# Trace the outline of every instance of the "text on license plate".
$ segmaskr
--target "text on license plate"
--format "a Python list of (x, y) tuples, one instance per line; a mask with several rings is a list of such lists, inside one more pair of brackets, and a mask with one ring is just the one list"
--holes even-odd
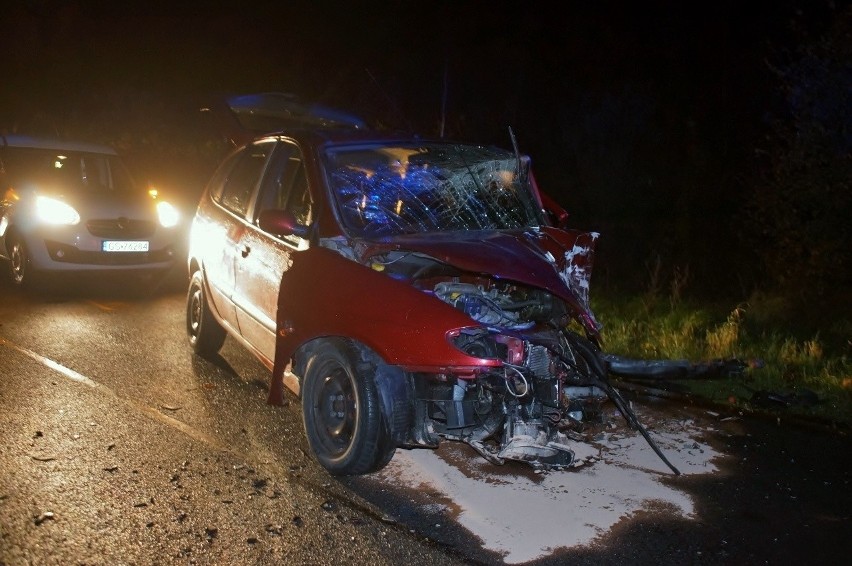
[(102, 246), (102, 250), (105, 252), (145, 252), (149, 251), (149, 241), (103, 241)]

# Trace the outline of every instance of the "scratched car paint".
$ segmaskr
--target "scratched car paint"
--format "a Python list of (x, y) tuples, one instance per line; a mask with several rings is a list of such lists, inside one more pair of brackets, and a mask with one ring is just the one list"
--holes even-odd
[(584, 423), (599, 422), (602, 404), (610, 400), (656, 449), (626, 402), (608, 380), (606, 359), (600, 350), (600, 327), (589, 305), (589, 283), (597, 234), (568, 229), (559, 219), (567, 216), (536, 185), (529, 157), (513, 149), (369, 131), (361, 121), (315, 111), (283, 100), (285, 111), (270, 111), (265, 97), (232, 100), (230, 109), (238, 119), (269, 113), (284, 129), (259, 135), (227, 156), (204, 190), (191, 231), (186, 326), (192, 348), (200, 355), (215, 355), (229, 334), (272, 370), (268, 403), (282, 404), (286, 387), (301, 398), (305, 433), (314, 456), (331, 474), (356, 475), (383, 469), (398, 448), (435, 448), (444, 440), (465, 442), (495, 466), (514, 459), (542, 469), (571, 467)]

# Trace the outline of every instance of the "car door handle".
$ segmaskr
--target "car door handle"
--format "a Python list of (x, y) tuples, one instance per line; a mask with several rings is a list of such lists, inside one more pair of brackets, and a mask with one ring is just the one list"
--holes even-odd
[(245, 245), (240, 248), (240, 252), (243, 258), (245, 258), (250, 254), (251, 250), (250, 246)]

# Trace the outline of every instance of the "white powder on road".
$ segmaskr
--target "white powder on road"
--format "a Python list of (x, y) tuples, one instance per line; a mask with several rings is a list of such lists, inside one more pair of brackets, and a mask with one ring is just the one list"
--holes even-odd
[[(687, 518), (695, 518), (693, 503), (687, 494), (661, 482), (662, 478), (675, 477), (638, 432), (620, 428), (617, 434), (603, 433), (595, 443), (576, 443), (573, 447), (576, 460), (592, 460), (582, 467), (538, 475), (514, 475), (475, 456), (472, 450), (455, 443), (444, 442), (440, 450), (399, 450), (393, 460), (379, 475), (384, 481), (414, 489), (429, 488), (442, 494), (449, 501), (459, 524), (481, 539), (485, 548), (502, 554), (506, 563), (523, 563), (549, 554), (558, 548), (589, 544), (622, 520), (643, 509), (664, 507)], [(711, 473), (717, 470), (712, 462), (720, 455), (698, 439), (705, 430), (700, 429), (691, 421), (657, 421), (651, 435), (666, 456), (683, 475)]]

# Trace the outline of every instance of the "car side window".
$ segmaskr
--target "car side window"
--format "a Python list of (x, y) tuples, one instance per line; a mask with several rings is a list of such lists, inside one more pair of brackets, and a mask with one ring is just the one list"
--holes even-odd
[(274, 141), (257, 143), (250, 146), (238, 156), (237, 161), (227, 178), (224, 184), (220, 199), (222, 206), (241, 216), (245, 216), (248, 210), (252, 195), (263, 171), (270, 154), (274, 146)]
[(216, 170), (214, 174), (208, 183), (210, 189), (210, 193), (216, 202), (221, 203), (222, 195), (225, 181), (227, 180), (229, 174), (240, 157), (241, 157), (242, 153), (234, 153), (225, 159), (222, 163)]
[(312, 220), (312, 201), (306, 178), (304, 163), (299, 149), (294, 145), (283, 141), (276, 150), (272, 158), (268, 171), (261, 188), (261, 194), (256, 212), (256, 217), (265, 209), (283, 209), (293, 214), (298, 225), (309, 226)]

